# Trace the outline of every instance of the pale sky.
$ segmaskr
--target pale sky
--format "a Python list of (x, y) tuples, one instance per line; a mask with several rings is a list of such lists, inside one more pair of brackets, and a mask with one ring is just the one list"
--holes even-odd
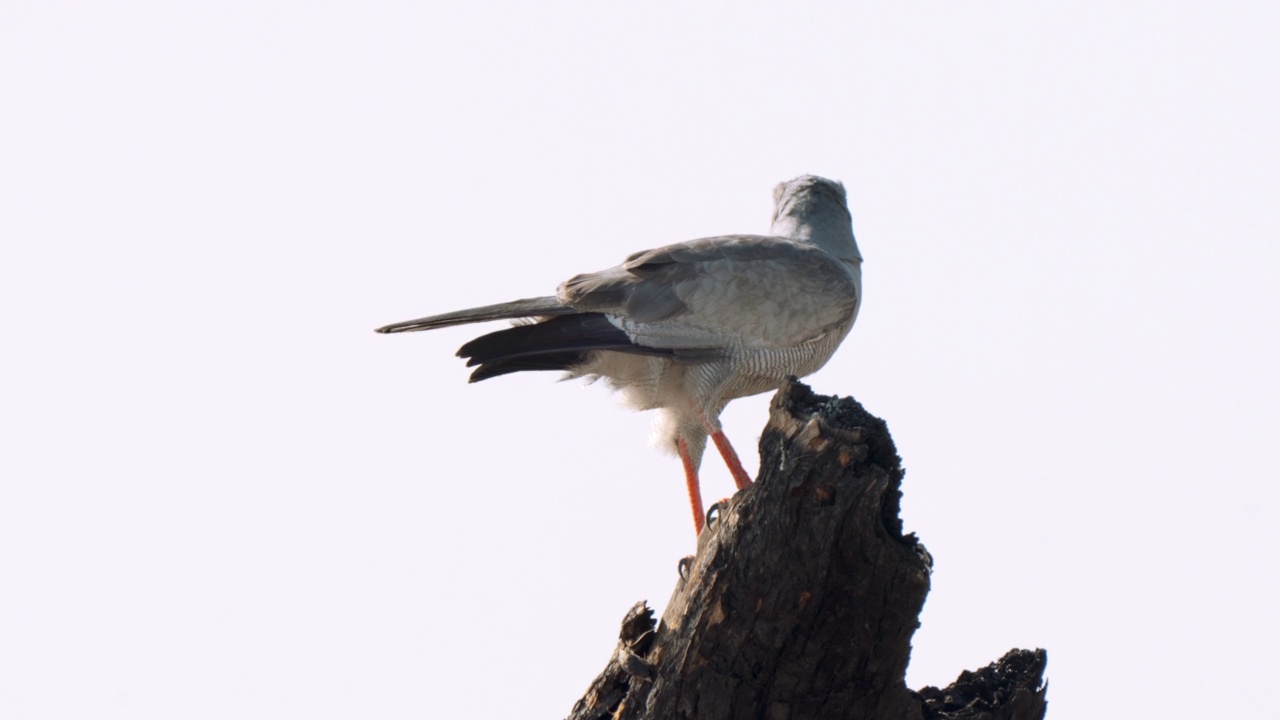
[[(456, 347), (491, 326), (387, 338), (373, 327), (436, 312), (550, 293), (567, 276), (613, 265), (635, 250), (706, 235), (767, 230), (774, 184), (805, 172), (843, 180), (864, 258), (865, 301), (853, 332), (826, 368), (807, 379), (818, 393), (852, 395), (888, 422), (905, 462), (903, 517), (937, 561), (907, 682), (942, 685), (1016, 647), (1049, 649), (1050, 718), (1265, 717), (1278, 676), (1280, 466), (1280, 7), (1273, 3), (701, 3), (648, 3), (626, 10), (604, 3), (35, 3), (0, 5), (0, 304), (5, 334), (0, 373), (0, 718), (562, 718), (609, 657), (623, 613), (641, 598), (661, 609), (694, 542), (679, 463), (647, 446), (649, 416), (622, 410), (607, 390), (530, 373), (469, 386)], [(750, 470), (768, 396), (732, 404), (723, 419)], [(731, 478), (713, 453), (705, 464), (704, 496), (728, 496)]]

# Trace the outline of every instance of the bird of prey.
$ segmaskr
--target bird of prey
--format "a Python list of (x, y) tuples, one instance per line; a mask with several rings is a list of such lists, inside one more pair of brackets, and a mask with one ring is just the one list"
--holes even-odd
[(861, 300), (861, 256), (855, 240), (843, 184), (807, 174), (778, 185), (774, 191), (775, 206), (769, 235), (728, 235), (698, 239), (635, 253), (618, 266), (573, 277), (561, 284), (554, 295), (473, 308), (379, 327), (378, 333), (417, 331), (502, 319), (518, 320), (516, 326), (485, 334), (463, 345), (457, 354), (474, 368), (471, 383), (518, 371), (557, 370), (593, 380), (603, 378), (622, 394), (624, 402), (635, 409), (656, 409), (655, 437), (659, 446), (678, 455), (682, 461), (697, 533), (702, 531), (705, 516), (697, 475), (708, 437), (712, 438), (740, 489), (752, 483), (717, 419), (730, 400), (780, 388), (790, 376), (803, 377), (823, 367), (854, 324)]

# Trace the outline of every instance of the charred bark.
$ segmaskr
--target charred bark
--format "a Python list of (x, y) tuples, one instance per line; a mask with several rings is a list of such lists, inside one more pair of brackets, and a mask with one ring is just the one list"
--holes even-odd
[(912, 534), (903, 536), (899, 513), (901, 462), (884, 422), (868, 414), (856, 401), (815, 395), (807, 386), (794, 381), (775, 396), (760, 444), (761, 470), (756, 483), (715, 508), (693, 556), (681, 562), (681, 576), (659, 624), (644, 602), (633, 607), (624, 620), (618, 647), (604, 670), (574, 707), (569, 720), (772, 720), (795, 719), (926, 720), (936, 718), (1039, 720), (1045, 713), (1044, 651), (1014, 650), (986, 669), (964, 673), (948, 689), (926, 688), (917, 693), (904, 685), (911, 641), (929, 586), (931, 557)]

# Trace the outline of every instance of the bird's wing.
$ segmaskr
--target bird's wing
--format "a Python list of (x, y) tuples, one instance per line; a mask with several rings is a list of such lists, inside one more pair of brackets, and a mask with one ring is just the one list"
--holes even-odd
[(602, 312), (614, 319), (637, 342), (654, 348), (711, 349), (738, 346), (761, 348), (793, 347), (850, 323), (859, 301), (860, 289), (856, 270), (818, 247), (779, 237), (737, 235), (699, 239), (634, 254), (619, 266), (596, 273), (580, 275), (560, 285), (558, 300), (581, 311)]

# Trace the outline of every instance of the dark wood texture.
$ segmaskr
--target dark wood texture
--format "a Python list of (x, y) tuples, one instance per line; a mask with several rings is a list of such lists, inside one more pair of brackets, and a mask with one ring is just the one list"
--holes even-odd
[(1037, 720), (1045, 715), (1044, 651), (1014, 650), (988, 668), (963, 674), (950, 688), (912, 691), (904, 683), (912, 636), (929, 587), (930, 557), (913, 535), (903, 535), (899, 512), (901, 462), (884, 422), (868, 414), (856, 401), (816, 395), (795, 380), (775, 396), (760, 444), (761, 470), (756, 483), (715, 508), (695, 554), (681, 563), (681, 577), (659, 624), (643, 602), (628, 611), (614, 655), (569, 716), (570, 720), (821, 720), (843, 718), (866, 720), (923, 720), (934, 718)]

